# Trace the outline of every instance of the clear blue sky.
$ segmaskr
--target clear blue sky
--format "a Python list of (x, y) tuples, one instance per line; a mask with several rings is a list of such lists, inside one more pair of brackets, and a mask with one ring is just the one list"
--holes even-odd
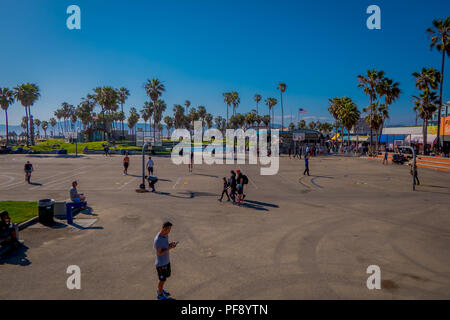
[[(128, 88), (132, 93), (125, 108), (135, 107), (141, 109), (146, 97), (143, 85), (146, 79), (156, 77), (163, 81), (167, 89), (163, 97), (168, 106), (167, 114), (172, 114), (172, 105), (189, 99), (193, 106), (205, 105), (212, 114), (225, 116), (226, 110), (221, 93), (233, 90), (238, 91), (241, 97), (240, 113), (254, 109), (253, 94), (258, 93), (265, 97), (272, 96), (278, 99), (277, 82), (284, 81), (288, 87), (285, 97), (285, 114), (296, 113), (300, 106), (309, 112), (304, 117), (308, 119), (330, 119), (328, 112), (328, 98), (346, 95), (352, 97), (361, 109), (368, 104), (368, 99), (357, 86), (357, 75), (364, 73), (369, 68), (381, 69), (401, 84), (403, 93), (400, 100), (391, 107), (391, 124), (412, 124), (415, 120), (410, 96), (416, 93), (411, 73), (425, 66), (440, 69), (440, 53), (429, 50), (429, 38), (425, 31), (434, 18), (443, 18), (450, 13), (450, 1), (446, 0), (340, 0), (289, 1), (241, 0), (157, 0), (104, 1), (90, 0), (31, 0), (11, 1), (2, 0), (0, 15), (0, 62), (0, 87), (12, 87), (24, 82), (34, 82), (41, 88), (41, 98), (33, 108), (33, 115), (42, 120), (48, 119), (64, 100), (77, 106), (81, 98), (97, 86), (106, 85)], [(382, 30), (371, 30), (366, 29), (366, 9), (371, 3), (381, 7)], [(66, 9), (72, 3), (81, 7), (82, 29), (71, 31), (66, 28)], [(10, 123), (18, 124), (25, 110), (17, 103), (10, 108)], [(447, 58), (447, 68), (444, 100), (450, 100), (450, 63)], [(0, 112), (0, 123), (4, 123), (4, 114)], [(279, 105), (275, 114), (280, 115)]]

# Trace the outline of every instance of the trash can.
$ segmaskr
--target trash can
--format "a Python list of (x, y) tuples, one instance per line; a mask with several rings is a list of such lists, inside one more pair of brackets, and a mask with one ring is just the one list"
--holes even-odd
[(39, 222), (42, 224), (46, 225), (50, 225), (54, 224), (54, 207), (55, 201), (52, 199), (43, 199), (38, 201), (39, 217)]

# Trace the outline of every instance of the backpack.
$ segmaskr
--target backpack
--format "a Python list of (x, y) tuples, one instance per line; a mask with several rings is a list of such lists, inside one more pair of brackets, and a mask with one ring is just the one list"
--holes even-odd
[(247, 176), (245, 175), (242, 176), (243, 182), (243, 184), (248, 184), (249, 181)]

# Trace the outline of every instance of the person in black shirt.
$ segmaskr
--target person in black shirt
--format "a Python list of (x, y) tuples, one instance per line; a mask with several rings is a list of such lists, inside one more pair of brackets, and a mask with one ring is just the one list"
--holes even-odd
[(234, 203), (235, 201), (235, 197), (237, 189), (236, 173), (232, 170), (231, 171), (231, 175), (229, 183), (230, 187), (230, 196), (233, 201)]
[(227, 201), (230, 201), (230, 198), (228, 194), (228, 190), (230, 186), (225, 177), (223, 177), (223, 188), (222, 193), (220, 199), (217, 199), (221, 202), (223, 198), (224, 194), (226, 195), (228, 199)]
[(33, 172), (33, 167), (32, 165), (28, 160), (24, 167), (25, 177), (25, 181), (28, 181), (26, 182), (31, 183), (30, 181), (31, 177), (31, 173)]

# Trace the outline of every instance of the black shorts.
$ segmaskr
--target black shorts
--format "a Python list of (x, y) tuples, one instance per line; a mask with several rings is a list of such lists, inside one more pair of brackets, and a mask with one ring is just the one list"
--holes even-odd
[(156, 269), (157, 269), (158, 277), (160, 281), (166, 281), (166, 279), (170, 277), (171, 273), (171, 266), (169, 262), (168, 264), (160, 267), (157, 266)]
[(127, 169), (129, 167), (129, 163), (126, 162), (123, 164), (125, 166), (123, 167)]
[(152, 175), (153, 173), (153, 167), (148, 167), (148, 173), (149, 171)]

